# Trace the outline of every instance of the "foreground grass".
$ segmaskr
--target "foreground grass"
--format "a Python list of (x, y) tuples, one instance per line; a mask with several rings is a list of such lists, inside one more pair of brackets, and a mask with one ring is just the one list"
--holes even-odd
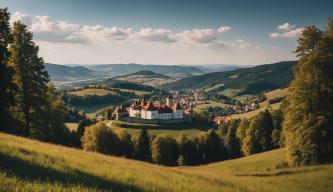
[(295, 168), (277, 168), (285, 158), (284, 149), (276, 150), (243, 158), (203, 166), (191, 167), (176, 167), (172, 168), (154, 165), (142, 162), (113, 157), (44, 143), (0, 133), (0, 191), (189, 191), (193, 192), (200, 191), (312, 191), (333, 191), (333, 168), (333, 164)]

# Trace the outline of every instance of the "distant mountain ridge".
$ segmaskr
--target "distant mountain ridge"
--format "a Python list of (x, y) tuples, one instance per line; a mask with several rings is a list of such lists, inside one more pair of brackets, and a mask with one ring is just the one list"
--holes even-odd
[(180, 78), (192, 76), (201, 74), (205, 73), (205, 72), (193, 66), (189, 66), (169, 65), (153, 65), (133, 64), (99, 64), (95, 65), (87, 65), (83, 66), (91, 70), (99, 72), (102, 74), (107, 74), (112, 77), (117, 76), (129, 74), (144, 70), (150, 71), (167, 75), (168, 76), (172, 76)]
[(66, 81), (71, 80), (91, 77), (93, 75), (93, 71), (84, 67), (80, 66), (72, 66), (60, 65), (56, 64), (44, 63), (45, 67), (52, 81)]
[(224, 89), (238, 89), (240, 93), (245, 94), (252, 94), (263, 92), (261, 91), (271, 90), (287, 86), (294, 77), (293, 74), (293, 68), (297, 62), (295, 61), (285, 61), (272, 64), (259, 65), (255, 67), (238, 69), (230, 71), (224, 72), (218, 72), (208, 73), (201, 75), (186, 78), (164, 85), (161, 87), (168, 90), (173, 89), (191, 89), (207, 87), (212, 86), (219, 84), (224, 84)]
[(156, 73), (155, 76), (159, 74), (159, 78), (171, 78), (180, 79), (186, 77), (197, 75), (204, 74), (204, 72), (198, 68), (191, 66), (183, 66), (171, 65), (173, 66), (165, 65), (154, 65), (132, 64), (108, 64), (86, 65), (63, 65), (46, 63), (45, 66), (49, 74), (52, 81), (56, 84), (65, 84), (78, 83), (77, 80), (81, 82), (87, 81), (88, 82), (100, 81), (118, 76), (128, 75), (139, 71), (143, 72), (144, 71), (150, 71), (150, 73)]

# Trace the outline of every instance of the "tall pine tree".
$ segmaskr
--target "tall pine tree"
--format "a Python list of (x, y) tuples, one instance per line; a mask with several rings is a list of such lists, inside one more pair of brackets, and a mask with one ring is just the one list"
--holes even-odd
[(333, 21), (331, 18), (325, 32), (323, 32), (313, 26), (304, 29), (298, 41), (298, 45), (296, 52), (299, 58), (298, 64), (294, 71), (295, 75), (295, 80), (291, 83), (287, 97), (288, 106), (285, 110), (285, 119), (283, 129), (287, 151), (287, 156), (289, 163), (295, 165), (323, 163), (333, 159), (333, 81)]
[(135, 152), (134, 157), (137, 159), (141, 160), (150, 161), (151, 159), (151, 154), (150, 141), (150, 137), (146, 128), (142, 128), (137, 142), (135, 148)]
[[(38, 56), (39, 47), (33, 42), (33, 35), (21, 21), (14, 22), (12, 31), (13, 41), (9, 48), (11, 56), (10, 59), (10, 65), (15, 69), (14, 81), (18, 88), (15, 94), (16, 104), (13, 109), (16, 119), (21, 122), (25, 134), (33, 137), (36, 132), (38, 138), (40, 131), (45, 125), (44, 116), (47, 109), (47, 84), (49, 81), (49, 77), (43, 63), (43, 59)], [(33, 131), (30, 129), (33, 128)]]
[(13, 95), (13, 91), (15, 87), (12, 82), (13, 70), (8, 64), (9, 53), (7, 48), (9, 44), (12, 40), (11, 31), (9, 23), (10, 15), (6, 7), (5, 9), (0, 9), (0, 96), (1, 100), (0, 105), (0, 120), (1, 124), (0, 131), (8, 131), (10, 125), (9, 124), (10, 115), (9, 108), (12, 103), (14, 98)]

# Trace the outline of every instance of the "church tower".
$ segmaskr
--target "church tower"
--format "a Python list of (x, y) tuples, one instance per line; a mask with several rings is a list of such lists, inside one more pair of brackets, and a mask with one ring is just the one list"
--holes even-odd
[(173, 96), (170, 94), (166, 99), (166, 104), (168, 107), (172, 107), (173, 105)]

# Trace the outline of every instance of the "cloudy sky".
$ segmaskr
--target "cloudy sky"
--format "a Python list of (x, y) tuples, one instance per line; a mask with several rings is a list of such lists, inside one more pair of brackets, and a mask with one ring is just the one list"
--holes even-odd
[(281, 0), (277, 1), (273, 0), (181, 0), (93, 0), (59, 0), (55, 1), (47, 0), (0, 0), (0, 7), (8, 6), (12, 16), (12, 22), (16, 20), (22, 20), (34, 34), (35, 40), (40, 47), (40, 55), (44, 57), (45, 62), (63, 64), (93, 64), (116, 63), (167, 64), (261, 64), (295, 59), (293, 52), (299, 35), (305, 26), (315, 25), (323, 29), (328, 16), (333, 16), (333, 0), (327, 0)]

